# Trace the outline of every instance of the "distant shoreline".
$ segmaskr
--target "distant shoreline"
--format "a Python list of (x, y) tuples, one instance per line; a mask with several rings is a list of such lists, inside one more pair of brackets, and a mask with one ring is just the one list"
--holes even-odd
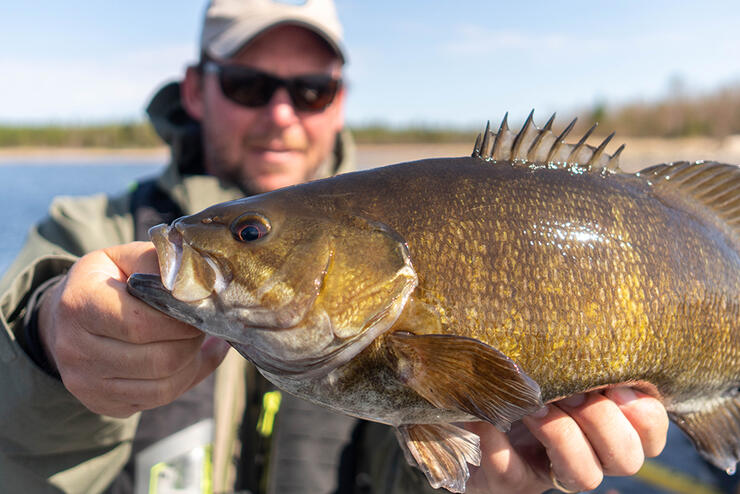
[[(715, 160), (740, 165), (740, 134), (723, 138), (698, 137), (669, 139), (661, 138), (634, 138), (617, 136), (607, 148), (607, 152), (613, 152), (620, 144), (625, 143), (626, 147), (621, 157), (622, 168), (628, 171), (634, 171), (651, 165), (673, 161)], [(81, 165), (166, 164), (169, 160), (169, 151), (166, 146), (150, 148), (26, 147), (0, 147), (0, 166), (14, 164), (62, 165), (77, 164)], [(376, 166), (435, 157), (452, 157), (470, 155), (474, 142), (446, 143), (429, 143), (357, 144), (357, 165), (360, 169)], [(600, 139), (593, 136), (589, 144), (598, 146)]]
[(158, 162), (165, 163), (169, 158), (169, 151), (166, 146), (151, 148), (107, 148), (73, 147), (0, 147), (0, 166), (11, 163), (16, 164), (20, 163), (27, 164), (67, 164), (71, 162), (82, 164), (88, 163), (93, 164), (100, 164), (103, 157), (105, 163), (117, 164), (125, 163)]

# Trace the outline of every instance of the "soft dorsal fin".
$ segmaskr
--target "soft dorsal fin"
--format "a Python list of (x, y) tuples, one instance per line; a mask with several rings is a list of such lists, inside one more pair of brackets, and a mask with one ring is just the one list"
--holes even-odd
[(735, 232), (740, 238), (740, 169), (736, 165), (713, 162), (689, 162), (684, 161), (652, 166), (634, 174), (645, 179), (657, 190), (663, 190), (670, 189), (679, 191), (686, 196), (690, 197), (709, 209)]
[(551, 131), (555, 115), (554, 113), (544, 127), (540, 129), (534, 124), (532, 110), (521, 129), (516, 134), (509, 129), (507, 121), (508, 113), (504, 118), (498, 132), (491, 131), (489, 123), (476, 141), (472, 156), (489, 161), (507, 160), (552, 167), (577, 167), (587, 171), (595, 170), (616, 172), (621, 171), (618, 163), (619, 155), (624, 148), (623, 144), (612, 156), (603, 151), (613, 137), (613, 133), (598, 146), (594, 147), (586, 143), (596, 126), (588, 130), (576, 144), (565, 143), (565, 139), (575, 124), (576, 118), (558, 136)]

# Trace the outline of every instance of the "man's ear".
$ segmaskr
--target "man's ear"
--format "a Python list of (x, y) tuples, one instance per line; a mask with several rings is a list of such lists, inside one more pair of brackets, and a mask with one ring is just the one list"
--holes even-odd
[(204, 104), (203, 101), (204, 96), (203, 91), (203, 73), (194, 66), (189, 66), (186, 71), (184, 79), (181, 84), (181, 103), (189, 115), (194, 119), (198, 121), (202, 120)]

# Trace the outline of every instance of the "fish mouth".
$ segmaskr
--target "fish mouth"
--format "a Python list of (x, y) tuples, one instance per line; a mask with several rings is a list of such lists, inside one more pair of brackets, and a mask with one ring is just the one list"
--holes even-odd
[(192, 307), (190, 303), (179, 300), (173, 297), (168, 289), (164, 287), (159, 275), (140, 273), (132, 273), (127, 281), (127, 291), (134, 296), (158, 310), (176, 319), (196, 327), (202, 327), (204, 321)]
[(187, 242), (175, 223), (171, 226), (163, 224), (150, 228), (149, 234), (157, 252), (160, 269), (162, 284), (171, 293), (173, 297), (184, 302), (194, 302), (205, 299), (215, 293), (220, 293), (227, 284), (226, 280), (217, 262), (203, 252), (196, 249)]

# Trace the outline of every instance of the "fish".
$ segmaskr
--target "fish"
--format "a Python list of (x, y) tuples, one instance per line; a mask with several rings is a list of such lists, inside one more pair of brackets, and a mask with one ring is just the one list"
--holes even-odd
[(660, 399), (672, 420), (685, 431), (703, 457), (731, 474), (740, 456), (740, 310), (740, 171), (735, 165), (713, 162), (672, 162), (626, 174), (618, 164), (624, 144), (611, 154), (605, 151), (614, 133), (597, 146), (586, 144), (593, 128), (575, 143), (567, 143), (574, 121), (558, 134), (553, 132), (554, 114), (542, 128), (535, 126), (532, 112), (518, 132), (509, 128), (506, 115), (496, 131), (487, 124), (470, 156), (419, 160), (339, 175), (217, 205), (149, 231), (158, 256), (161, 275), (134, 273), (128, 281), (128, 291), (154, 308), (227, 341), (279, 388), (330, 409), (394, 427), (407, 460), (422, 470), (433, 487), (464, 493), (470, 466), (481, 464), (479, 437), (459, 424), (483, 420), (506, 432), (512, 423), (563, 397), (618, 385), (631, 385)]

